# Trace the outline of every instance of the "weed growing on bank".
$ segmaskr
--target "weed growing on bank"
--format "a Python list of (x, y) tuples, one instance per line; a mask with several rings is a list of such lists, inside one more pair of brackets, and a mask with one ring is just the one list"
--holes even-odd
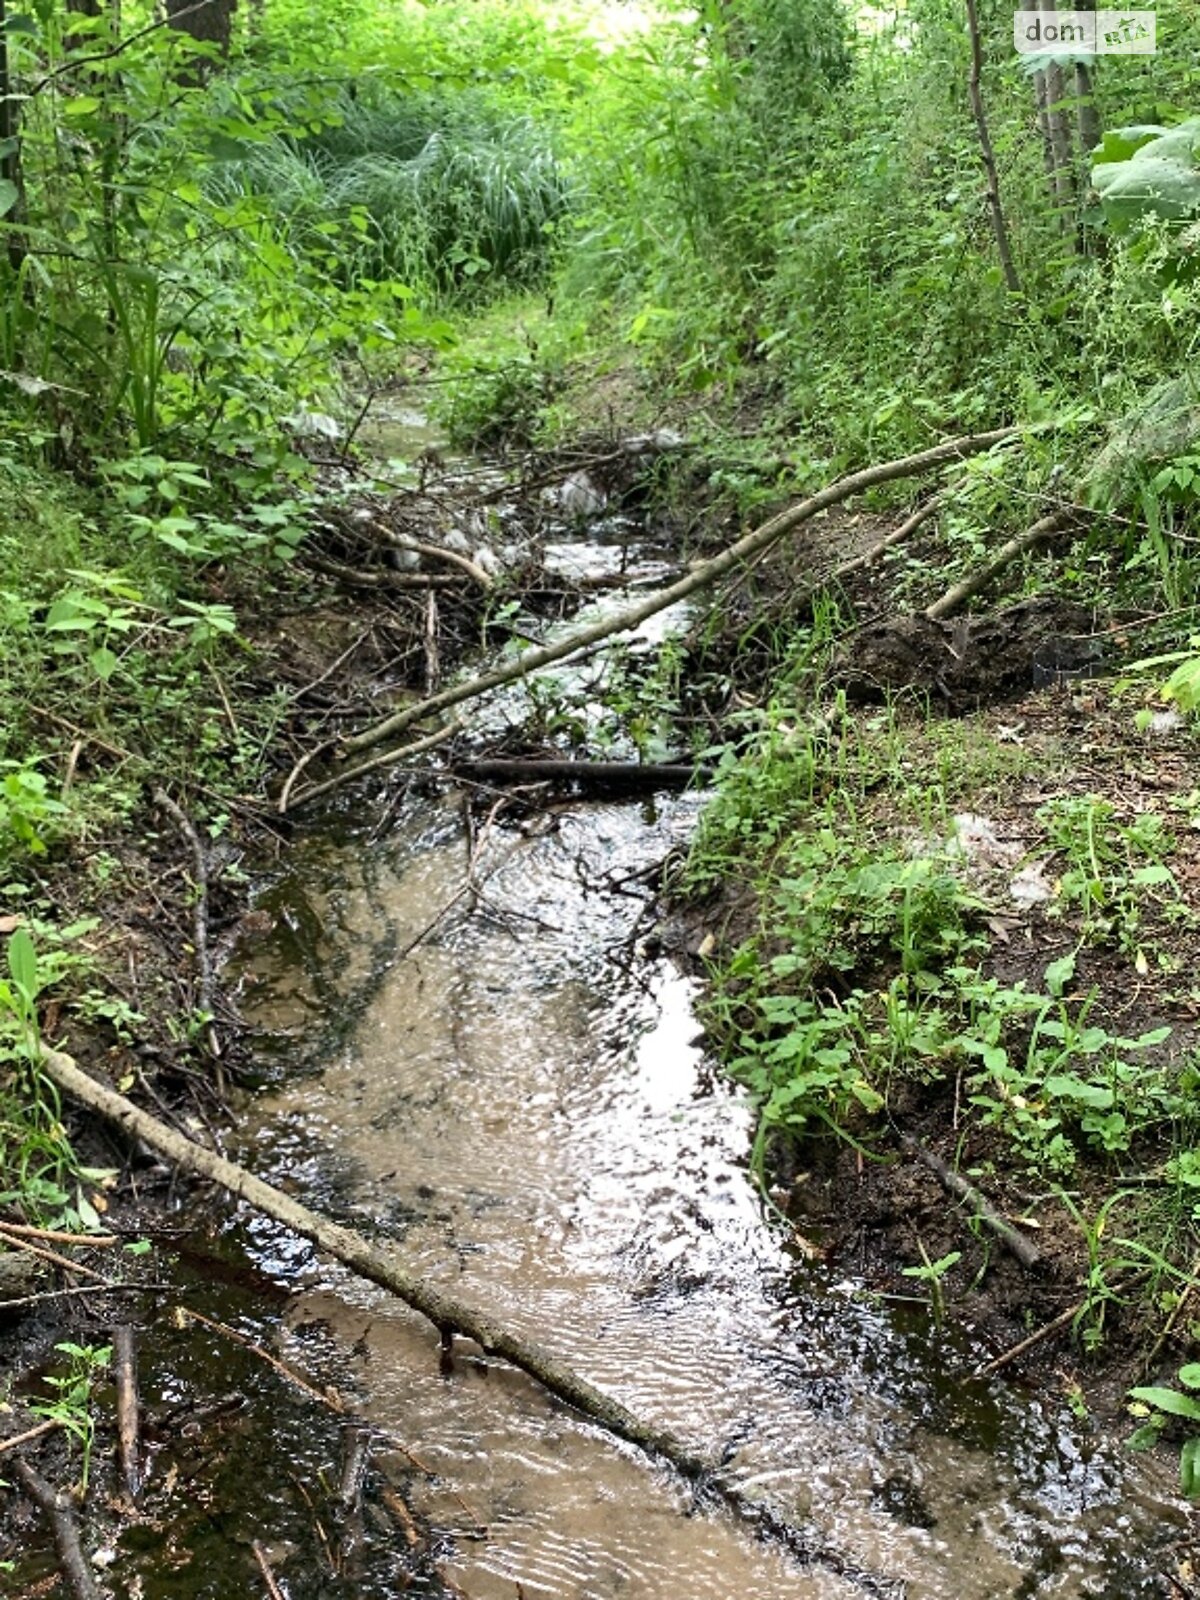
[[(1165, 1287), (1185, 1266), (1196, 1195), (1190, 1176), (1200, 1141), (1200, 1060), (1178, 987), (1197, 922), (1178, 878), (1194, 868), (1194, 845), (1184, 851), (1169, 808), (1145, 796), (1077, 792), (1070, 758), (998, 741), (995, 721), (924, 722), (910, 711), (852, 712), (839, 700), (816, 715), (776, 699), (760, 716), (758, 728), (724, 756), (719, 795), (706, 814), (685, 871), (684, 890), (701, 905), (719, 889), (733, 909), (735, 937), (718, 940), (704, 1018), (730, 1073), (750, 1091), (759, 1115), (754, 1161), (765, 1177), (781, 1138), (795, 1148), (823, 1138), (844, 1141), (873, 1158), (887, 1153), (897, 1129), (951, 1140), (952, 1161), (1003, 1186), (1044, 1185), (1046, 1198), (1076, 1195), (1078, 1222), (1096, 1196), (1121, 1210), (1121, 1224), (1096, 1244), (1112, 1277), (1112, 1251), (1141, 1265), (1157, 1260)], [(1146, 984), (1145, 995), (1131, 1009), (1122, 988)]]

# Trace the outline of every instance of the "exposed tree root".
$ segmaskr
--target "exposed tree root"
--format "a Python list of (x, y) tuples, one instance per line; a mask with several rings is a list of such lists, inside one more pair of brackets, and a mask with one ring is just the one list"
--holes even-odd
[(435, 1325), (445, 1345), (457, 1334), (473, 1339), (487, 1354), (501, 1357), (536, 1379), (546, 1390), (604, 1428), (678, 1471), (708, 1503), (727, 1507), (763, 1535), (781, 1543), (802, 1562), (819, 1565), (845, 1578), (863, 1593), (880, 1596), (902, 1595), (902, 1585), (860, 1568), (853, 1560), (829, 1545), (819, 1532), (795, 1526), (718, 1477), (716, 1465), (668, 1432), (640, 1418), (602, 1392), (551, 1353), (500, 1326), (490, 1316), (409, 1272), (393, 1254), (345, 1226), (332, 1222), (236, 1164), (196, 1144), (85, 1073), (63, 1052), (45, 1051), (42, 1071), (64, 1092), (190, 1174), (210, 1180), (248, 1205), (306, 1238), (354, 1272), (388, 1290)]

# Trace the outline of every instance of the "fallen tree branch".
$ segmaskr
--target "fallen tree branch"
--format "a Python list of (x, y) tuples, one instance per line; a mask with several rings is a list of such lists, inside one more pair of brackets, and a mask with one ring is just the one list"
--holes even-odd
[(101, 1600), (100, 1592), (93, 1580), (90, 1567), (83, 1553), (74, 1507), (70, 1498), (64, 1491), (56, 1489), (23, 1458), (19, 1457), (14, 1462), (14, 1469), (28, 1495), (36, 1503), (50, 1523), (64, 1576), (76, 1600)]
[(751, 557), (756, 556), (803, 523), (856, 494), (894, 480), (927, 472), (1016, 438), (1016, 429), (1007, 428), (976, 435), (959, 437), (919, 454), (884, 463), (847, 476), (781, 513), (664, 589), (656, 590), (632, 606), (567, 635), (555, 643), (532, 649), (507, 664), (394, 712), (343, 743), (342, 754), (346, 756), (368, 749), (434, 714), (525, 677), (609, 637), (635, 628), (651, 617), (708, 586)]
[(1048, 514), (1023, 532), (1003, 544), (984, 565), (949, 589), (935, 602), (926, 609), (925, 615), (933, 621), (953, 615), (964, 602), (981, 590), (1018, 557), (1059, 534), (1080, 526), (1086, 514), (1081, 508), (1069, 507)]
[(461, 553), (435, 545), (417, 541), (394, 532), (377, 522), (372, 525), (379, 531), (390, 547), (403, 551), (409, 551), (427, 560), (440, 561), (453, 566), (472, 578), (484, 591), (490, 591), (494, 586), (494, 580), (477, 563)]
[(650, 791), (667, 788), (683, 788), (712, 781), (713, 769), (686, 763), (647, 763), (547, 758), (480, 758), (455, 764), (451, 770), (454, 776), (497, 785), (542, 781), (571, 782), (590, 790), (612, 789)]
[(927, 498), (910, 516), (887, 535), (866, 551), (839, 566), (833, 576), (839, 580), (871, 565), (889, 550), (903, 542), (921, 527), (940, 509), (945, 496), (939, 491)]
[(61, 1246), (81, 1245), (91, 1248), (102, 1248), (115, 1247), (123, 1242), (120, 1236), (100, 1233), (94, 1234), (65, 1232), (23, 1224), (14, 1223), (0, 1220), (0, 1236), (10, 1235), (20, 1239), (28, 1239)]
[(209, 1018), (206, 1030), (209, 1049), (214, 1059), (221, 1055), (220, 1042), (212, 1019), (215, 1008), (213, 971), (208, 942), (208, 875), (205, 851), (193, 824), (185, 812), (163, 788), (155, 787), (152, 796), (155, 804), (171, 817), (191, 852), (193, 864), (193, 957), (195, 973), (195, 995), (197, 1008)]
[(43, 1072), (64, 1092), (190, 1174), (207, 1179), (261, 1213), (307, 1239), (355, 1273), (382, 1287), (430, 1321), (446, 1342), (456, 1334), (472, 1339), (486, 1354), (502, 1358), (536, 1379), (547, 1391), (610, 1432), (674, 1468), (710, 1503), (725, 1506), (765, 1535), (777, 1540), (802, 1562), (819, 1564), (847, 1579), (865, 1593), (881, 1596), (902, 1594), (901, 1586), (863, 1569), (825, 1541), (818, 1531), (798, 1528), (718, 1477), (715, 1464), (667, 1431), (635, 1415), (540, 1346), (508, 1331), (484, 1312), (411, 1273), (393, 1254), (346, 1226), (333, 1222), (241, 1167), (190, 1140), (111, 1089), (86, 1075), (68, 1055), (48, 1049), (43, 1056)]
[[(974, 1379), (991, 1376), (1074, 1321), (1088, 1306), (1090, 1298), (1086, 1296), (1069, 1306), (1050, 1321), (997, 1356), (975, 1368), (970, 1375)], [(1150, 1268), (1140, 1270), (1129, 1278), (1111, 1287), (1109, 1295), (1114, 1298), (1125, 1292), (1150, 1276)]]
[(328, 576), (355, 587), (382, 588), (397, 590), (425, 589), (460, 586), (461, 579), (452, 574), (440, 574), (394, 571), (390, 569), (367, 570), (354, 568), (331, 558), (307, 552), (304, 558), (308, 565)]
[(910, 1135), (901, 1134), (900, 1142), (905, 1151), (935, 1175), (947, 1193), (962, 1201), (981, 1222), (992, 1231), (1007, 1250), (1026, 1270), (1033, 1270), (1040, 1264), (1041, 1254), (1035, 1245), (1002, 1217), (981, 1192), (954, 1171), (939, 1157)]
[(353, 776), (383, 769), (397, 764), (407, 758), (424, 753), (449, 739), (462, 730), (463, 724), (460, 719), (455, 719), (433, 733), (408, 745), (382, 754), (360, 764), (353, 773), (345, 772), (302, 790), (292, 801), (291, 792), (295, 779), (317, 750), (297, 764), (280, 794), (278, 809), (281, 814), (311, 801), (340, 787)]
[(118, 1453), (122, 1477), (131, 1500), (136, 1501), (141, 1485), (140, 1448), (140, 1412), (138, 1390), (135, 1334), (132, 1325), (122, 1324), (115, 1327), (112, 1332), (113, 1370), (116, 1398), (116, 1411), (118, 1430)]
[[(100, 1273), (59, 1253), (19, 1236), (6, 1234), (5, 1241), (9, 1246), (45, 1261), (58, 1267), (63, 1271), (85, 1277), (107, 1289), (115, 1286)], [(9, 1304), (12, 1302), (0, 1302), (0, 1304)]]

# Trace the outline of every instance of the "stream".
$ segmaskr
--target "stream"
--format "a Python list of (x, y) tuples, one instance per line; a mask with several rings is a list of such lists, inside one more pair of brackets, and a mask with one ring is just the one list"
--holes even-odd
[[(695, 982), (644, 950), (658, 863), (690, 837), (703, 799), (693, 795), (638, 803), (571, 802), (467, 836), (459, 794), (406, 797), (380, 840), (365, 817), (344, 840), (310, 839), (264, 898), (277, 924), (242, 966), (247, 1014), (261, 1031), (269, 1086), (254, 1102), (242, 1156), (262, 1174), (369, 1232), (380, 1228), (414, 1269), (552, 1350), (611, 1395), (723, 1462), (730, 1481), (921, 1600), (1159, 1595), (1158, 1552), (1181, 1528), (1170, 1495), (1071, 1414), (1067, 1403), (968, 1378), (980, 1354), (962, 1331), (938, 1331), (921, 1304), (880, 1303), (845, 1271), (806, 1261), (767, 1210), (746, 1169), (753, 1120), (746, 1100), (713, 1075), (698, 1034)], [(359, 1410), (420, 1463), (412, 1509), (434, 1534), (441, 1578), (469, 1600), (834, 1600), (860, 1591), (822, 1567), (804, 1567), (727, 1515), (698, 1510), (680, 1482), (552, 1401), (526, 1376), (458, 1349), (452, 1373), (440, 1374), (434, 1333), (390, 1297), (322, 1262), (271, 1224), (250, 1223), (251, 1254), (291, 1297), (261, 1335), (300, 1367), (315, 1329), (333, 1350), (338, 1379)], [(661, 551), (628, 549), (620, 530), (564, 537), (553, 558), (578, 571), (629, 561), (629, 582), (660, 571)], [(517, 717), (519, 695), (494, 705), (492, 720)], [(400, 1591), (360, 1585), (371, 1598)]]

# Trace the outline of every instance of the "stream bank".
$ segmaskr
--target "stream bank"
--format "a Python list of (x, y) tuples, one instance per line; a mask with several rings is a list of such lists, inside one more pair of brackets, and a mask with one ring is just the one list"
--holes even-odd
[[(1137, 1487), (1102, 1440), (1089, 1440), (1064, 1403), (1027, 1401), (968, 1376), (984, 1354), (975, 1334), (930, 1326), (915, 1298), (889, 1300), (843, 1260), (824, 1265), (769, 1224), (746, 1173), (752, 1107), (715, 1083), (696, 1039), (695, 992), (654, 950), (654, 886), (662, 857), (687, 847), (698, 812), (695, 798), (603, 807), (486, 795), (481, 808), (397, 786), (363, 830), (358, 798), (338, 803), (258, 898), (241, 955), (246, 1009), (258, 1027), (251, 1070), (270, 1092), (241, 1113), (255, 1167), (373, 1230), (565, 1350), (600, 1384), (724, 1456), (734, 1479), (836, 1537), (863, 1564), (928, 1595), (1155, 1593), (1184, 1523), (1153, 1481)], [(360, 1488), (366, 1531), (351, 1553), (329, 1554), (346, 1425), (326, 1418), (302, 1447), (243, 1404), (235, 1470), (283, 1493), (238, 1504), (225, 1477), (198, 1524), (180, 1520), (178, 1493), (197, 1476), (167, 1469), (156, 1519), (179, 1540), (178, 1578), (163, 1577), (162, 1546), (127, 1529), (117, 1543), (114, 1574), (149, 1593), (223, 1595), (274, 1527), (266, 1557), (295, 1593), (441, 1592), (576, 1595), (697, 1593), (762, 1595), (844, 1592), (836, 1577), (796, 1569), (722, 1522), (686, 1515), (687, 1503), (509, 1373), (465, 1356), (448, 1384), (434, 1375), (428, 1334), (268, 1225), (218, 1222), (190, 1300), (308, 1379), (328, 1372), (377, 1430)], [(639, 547), (622, 526), (563, 533), (551, 588), (596, 577), (636, 584), (661, 578), (671, 553)], [(595, 738), (603, 668), (591, 664), (543, 710), (549, 739)], [(151, 1392), (200, 1409), (203, 1360), (188, 1377), (179, 1339), (154, 1326), (143, 1345)], [(528, 737), (528, 702), (501, 700), (484, 729), (491, 741)], [(228, 1362), (229, 1336), (211, 1328), (202, 1336), (212, 1372)], [(214, 1301), (202, 1286), (224, 1254), (229, 1269)], [(666, 616), (646, 644), (653, 647), (687, 619)], [(338, 538), (363, 536), (353, 517), (338, 521)], [(403, 577), (379, 550), (373, 571)], [(259, 1373), (258, 1396), (283, 1376)], [(239, 1376), (262, 1360), (237, 1356)], [(206, 1435), (208, 1466), (223, 1453)]]

